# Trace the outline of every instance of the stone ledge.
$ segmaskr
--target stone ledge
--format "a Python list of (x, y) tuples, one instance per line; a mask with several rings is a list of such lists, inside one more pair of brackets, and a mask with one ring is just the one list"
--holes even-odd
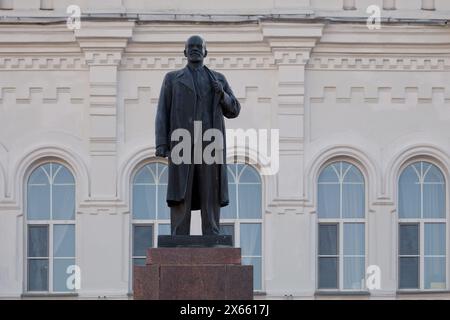
[(218, 247), (232, 247), (232, 236), (228, 235), (174, 235), (176, 236), (168, 235), (163, 235), (158, 237), (158, 246), (159, 248), (163, 247), (167, 248), (180, 247)]
[(219, 265), (223, 264), (236, 265), (241, 265), (241, 248), (226, 248), (224, 251), (217, 248), (153, 248), (148, 250), (146, 264), (149, 265), (155, 264), (168, 265)]

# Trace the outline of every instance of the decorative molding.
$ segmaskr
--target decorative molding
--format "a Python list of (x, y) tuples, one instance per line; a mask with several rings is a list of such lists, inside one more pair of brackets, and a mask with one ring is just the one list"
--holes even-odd
[(285, 198), (275, 198), (267, 205), (268, 211), (276, 213), (279, 215), (292, 214), (301, 214), (305, 213), (304, 206), (305, 208), (305, 200), (303, 199)]
[(450, 71), (450, 56), (446, 57), (429, 56), (425, 57), (410, 57), (406, 58), (402, 57), (386, 56), (374, 56), (370, 57), (364, 56), (319, 56), (313, 55), (306, 67), (309, 70), (334, 70), (339, 71), (343, 70), (358, 71)]
[(83, 71), (87, 70), (87, 66), (84, 57), (80, 56), (53, 56), (47, 55), (49, 56), (0, 56), (0, 71), (19, 70), (66, 70)]
[[(151, 70), (155, 69), (166, 70), (171, 70), (183, 68), (187, 62), (186, 58), (179, 55), (177, 56), (165, 56), (161, 54), (160, 56), (140, 55), (135, 55), (131, 56), (126, 54), (122, 59), (120, 63), (119, 70)], [(235, 69), (239, 70), (246, 69), (276, 69), (275, 57), (268, 55), (255, 56), (247, 55), (243, 56), (227, 56), (207, 57), (205, 60), (205, 64), (212, 69)], [(289, 56), (284, 59), (289, 59)]]
[(137, 168), (144, 163), (152, 161), (159, 162), (163, 162), (167, 163), (166, 161), (155, 157), (155, 147), (147, 145), (145, 146), (141, 146), (135, 149), (119, 160), (117, 182), (118, 180), (117, 189), (117, 193), (118, 197), (124, 201), (124, 203), (129, 203), (130, 199), (130, 191), (131, 179), (133, 174)]
[[(159, 88), (154, 92), (158, 95), (155, 97), (150, 96), (152, 90), (150, 86), (142, 86), (136, 85), (133, 93), (135, 93), (124, 98), (124, 104), (135, 104), (146, 103), (157, 104), (159, 99)], [(235, 95), (239, 99), (240, 103), (245, 104), (250, 97), (255, 97), (257, 103), (265, 104), (269, 103), (270, 104), (272, 100), (272, 97), (262, 95), (264, 94), (259, 87), (253, 86), (245, 86), (243, 90), (234, 90)]]
[(126, 97), (124, 99), (124, 103), (127, 104), (139, 104), (145, 102), (154, 104), (158, 102), (158, 97), (154, 98), (151, 97), (151, 87), (149, 86), (141, 86), (137, 85), (133, 88), (137, 88), (132, 92), (137, 94)]
[(88, 199), (79, 203), (78, 210), (77, 214), (87, 214), (94, 215), (103, 214), (116, 215), (124, 212), (122, 211), (128, 211), (128, 205), (122, 201), (118, 199), (96, 199), (94, 200)]
[(89, 168), (83, 157), (74, 149), (73, 149), (66, 144), (58, 143), (48, 144), (36, 145), (29, 149), (24, 151), (19, 159), (15, 164), (10, 176), (11, 178), (8, 182), (8, 190), (11, 201), (11, 205), (16, 205), (18, 209), (23, 207), (23, 194), (25, 178), (33, 164), (46, 158), (56, 158), (61, 160), (66, 163), (73, 173), (75, 178), (77, 199), (81, 201), (90, 197), (90, 191), (91, 177)]
[(323, 103), (327, 100), (338, 103), (346, 103), (359, 102), (369, 104), (382, 104), (405, 105), (405, 108), (408, 108), (415, 104), (433, 104), (437, 103), (446, 104), (450, 104), (450, 91), (444, 87), (432, 87), (425, 91), (431, 94), (426, 95), (424, 94), (425, 90), (421, 87), (404, 87), (398, 90), (398, 88), (386, 87), (366, 88), (368, 87), (349, 87), (348, 90), (343, 90), (339, 88), (340, 93), (344, 92), (348, 93), (344, 96), (338, 96), (338, 87), (328, 86), (323, 88), (323, 92), (322, 96), (314, 96), (310, 98), (311, 103)]
[(117, 191), (117, 172), (110, 172), (106, 169), (114, 166), (117, 160), (118, 122), (117, 116), (118, 94), (118, 68), (128, 43), (132, 36), (135, 21), (114, 20), (100, 22), (86, 21), (81, 28), (74, 31), (76, 39), (85, 56), (86, 62), (89, 67), (89, 81), (88, 85), (89, 99), (88, 115), (89, 127), (89, 153), (91, 161), (91, 169), (93, 173), (92, 196), (96, 200), (115, 198)]
[(324, 166), (334, 160), (345, 160), (350, 162), (357, 167), (363, 173), (367, 192), (368, 210), (372, 210), (372, 206), (373, 202), (378, 200), (383, 196), (380, 190), (382, 184), (383, 178), (380, 166), (375, 160), (374, 156), (363, 149), (363, 147), (347, 145), (337, 144), (335, 145), (327, 146), (315, 153), (305, 165), (305, 175), (304, 184), (307, 203), (304, 205), (312, 208), (311, 212), (316, 212), (317, 198), (317, 182), (321, 171)]
[(309, 53), (310, 49), (309, 47), (307, 51), (303, 51), (299, 49), (298, 49), (291, 51), (275, 51), (274, 55), (275, 63), (278, 65), (306, 65), (309, 59)]
[[(67, 97), (71, 104), (83, 104), (85, 100), (81, 97), (74, 97), (72, 92), (72, 88), (66, 87), (57, 87), (52, 90), (48, 90), (47, 88), (39, 87), (30, 87), (25, 89), (26, 95), (22, 95), (24, 90), (20, 90), (15, 87), (0, 87), (0, 105), (5, 103), (5, 97), (8, 93), (14, 96), (12, 99), (17, 105), (26, 104), (30, 104), (33, 100), (40, 103), (47, 104), (55, 104), (61, 101), (63, 96)], [(49, 92), (53, 92), (56, 94), (48, 95)], [(21, 95), (18, 95), (19, 92)]]
[(303, 155), (304, 153), (304, 138), (302, 137), (280, 137), (279, 141), (280, 145), (280, 149), (279, 150), (280, 154), (285, 155)]
[(85, 54), (86, 64), (91, 65), (100, 65), (104, 66), (106, 65), (117, 66), (120, 62), (122, 58), (122, 49), (115, 49), (108, 50), (104, 47), (103, 51), (94, 51), (86, 50)]
[(438, 165), (443, 172), (444, 175), (447, 182), (450, 181), (450, 155), (442, 146), (427, 142), (416, 142), (406, 146), (394, 154), (393, 155), (387, 165), (385, 172), (384, 183), (383, 187), (385, 195), (391, 196), (395, 203), (397, 203), (397, 193), (396, 195), (398, 177), (399, 177), (401, 169), (404, 164), (412, 159), (418, 158), (419, 159), (426, 159)]
[[(4, 199), (6, 199), (6, 192), (7, 180), (6, 182), (7, 177), (5, 169), (1, 161), (1, 157), (0, 160), (0, 202)], [(1, 148), (1, 143), (0, 146)]]

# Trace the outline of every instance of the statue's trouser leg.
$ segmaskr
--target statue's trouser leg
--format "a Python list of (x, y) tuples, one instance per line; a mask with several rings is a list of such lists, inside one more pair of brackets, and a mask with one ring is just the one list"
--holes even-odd
[(202, 235), (216, 235), (220, 234), (220, 205), (218, 197), (218, 180), (216, 180), (218, 170), (216, 165), (211, 165), (201, 164), (201, 170), (197, 170), (196, 173), (201, 172), (201, 176), (197, 177), (201, 183), (201, 206), (202, 228)]
[(191, 214), (192, 194), (192, 189), (194, 173), (193, 167), (192, 166), (190, 171), (189, 169), (188, 184), (184, 201), (170, 208), (171, 220), (171, 235), (190, 235)]
[(172, 235), (190, 235), (190, 221), (191, 216), (190, 209), (187, 209), (188, 205), (185, 203), (188, 201), (184, 201), (179, 204), (175, 206), (171, 207), (171, 231)]

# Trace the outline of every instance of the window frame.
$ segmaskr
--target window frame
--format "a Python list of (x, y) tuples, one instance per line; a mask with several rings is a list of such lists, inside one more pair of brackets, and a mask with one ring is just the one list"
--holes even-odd
[[(168, 163), (161, 161), (149, 160), (136, 167), (131, 176), (129, 186), (130, 184), (130, 188), (129, 195), (130, 193), (129, 201), (130, 211), (128, 227), (129, 229), (129, 244), (128, 248), (129, 256), (128, 260), (129, 272), (128, 271), (129, 277), (128, 281), (129, 285), (129, 291), (131, 295), (133, 292), (133, 273), (134, 265), (133, 260), (136, 258), (143, 258), (140, 256), (134, 256), (133, 248), (134, 242), (134, 226), (152, 226), (152, 248), (156, 248), (158, 243), (159, 229), (160, 225), (170, 225), (170, 212), (169, 215), (169, 219), (158, 219), (157, 212), (155, 212), (155, 219), (133, 219), (133, 200), (134, 194), (133, 190), (134, 182), (137, 174), (148, 165), (154, 164), (158, 164), (167, 166), (168, 171)], [(157, 207), (156, 203), (154, 207)], [(165, 195), (164, 198), (165, 201)]]
[[(257, 290), (253, 289), (255, 293), (260, 293), (265, 292), (265, 253), (265, 242), (264, 205), (264, 180), (259, 171), (258, 168), (249, 163), (241, 162), (234, 162), (232, 163), (227, 163), (227, 170), (230, 170), (228, 166), (232, 166), (241, 165), (248, 166), (258, 174), (260, 181), (259, 183), (251, 183), (245, 182), (242, 184), (261, 185), (261, 218), (257, 219), (242, 219), (239, 215), (239, 183), (237, 182), (241, 176), (244, 170), (240, 171), (239, 177), (236, 177), (236, 171), (232, 171), (234, 179), (233, 184), (236, 184), (236, 218), (223, 218), (221, 213), (220, 225), (233, 225), (234, 231), (234, 247), (241, 248), (241, 224), (260, 224), (261, 228), (261, 256), (242, 256), (242, 258), (261, 258), (261, 288)], [(229, 180), (227, 184), (231, 184)]]
[[(317, 197), (316, 204), (316, 212), (317, 218), (315, 232), (316, 230), (315, 261), (315, 270), (316, 274), (315, 281), (315, 288), (317, 292), (322, 293), (330, 292), (335, 293), (365, 292), (368, 290), (366, 284), (368, 261), (368, 250), (369, 246), (368, 241), (368, 227), (369, 195), (368, 177), (363, 167), (357, 162), (352, 159), (342, 158), (338, 158), (326, 162), (319, 168), (316, 180), (316, 193)], [(343, 162), (349, 164), (358, 169), (362, 177), (364, 186), (364, 218), (343, 218), (341, 215), (337, 218), (319, 218), (319, 178), (322, 172), (328, 167), (334, 164)], [(360, 289), (344, 288), (344, 258), (347, 257), (344, 253), (344, 224), (351, 224), (364, 223), (364, 279), (362, 287)], [(337, 225), (338, 239), (337, 238), (338, 252), (337, 280), (338, 284), (337, 288), (319, 288), (319, 240), (319, 226), (327, 224)], [(341, 191), (340, 200), (340, 214), (342, 211), (342, 193)]]
[[(397, 291), (401, 293), (414, 292), (445, 292), (450, 288), (449, 275), (449, 269), (450, 263), (448, 251), (449, 249), (450, 238), (448, 234), (449, 205), (449, 191), (447, 171), (443, 169), (444, 167), (434, 160), (426, 157), (417, 157), (407, 161), (399, 168), (396, 181), (396, 229), (395, 227), (396, 233), (395, 259), (396, 285)], [(400, 218), (399, 202), (400, 198), (400, 179), (403, 172), (411, 165), (422, 162), (429, 163), (438, 169), (442, 175), (444, 180), (445, 206), (445, 218), (423, 218), (423, 213), (421, 209), (421, 217), (417, 218)], [(446, 232), (445, 246), (445, 288), (439, 289), (433, 288), (425, 289), (425, 257), (434, 257), (436, 256), (425, 255), (425, 224), (439, 224), (444, 223)], [(400, 224), (419, 224), (419, 288), (400, 288)], [(423, 206), (423, 190), (421, 187), (421, 194), (422, 208)]]
[(152, 248), (155, 247), (155, 241), (154, 243), (155, 235), (154, 237), (155, 232), (154, 227), (155, 229), (155, 225), (152, 223), (138, 222), (140, 223), (132, 223), (131, 234), (131, 249), (130, 253), (132, 266), (134, 266), (134, 259), (146, 259), (146, 256), (135, 256), (134, 253), (134, 239), (135, 227), (151, 227), (152, 229)]
[[(77, 224), (78, 184), (77, 177), (74, 171), (70, 165), (61, 159), (50, 158), (38, 161), (27, 169), (24, 181), (23, 194), (24, 211), (23, 212), (24, 220), (23, 229), (24, 239), (23, 248), (24, 252), (23, 271), (23, 283), (22, 290), (24, 294), (28, 295), (77, 295), (78, 290), (76, 288), (71, 291), (57, 291), (53, 290), (53, 283), (54, 272), (53, 264), (55, 260), (60, 260), (69, 258), (74, 260), (76, 265), (78, 265), (77, 242), (77, 232), (78, 228)], [(28, 193), (29, 179), (35, 170), (47, 164), (57, 164), (66, 168), (71, 174), (74, 180), (74, 201), (75, 205), (74, 212), (74, 220), (54, 220), (51, 215), (52, 211), (52, 193), (50, 193), (50, 219), (28, 220)], [(29, 291), (29, 273), (28, 262), (30, 259), (28, 256), (28, 231), (30, 226), (46, 226), (48, 230), (48, 257), (46, 258), (48, 261), (48, 291)], [(54, 257), (54, 225), (73, 225), (75, 238), (74, 243), (74, 257)], [(35, 257), (31, 257), (31, 260), (39, 259)]]

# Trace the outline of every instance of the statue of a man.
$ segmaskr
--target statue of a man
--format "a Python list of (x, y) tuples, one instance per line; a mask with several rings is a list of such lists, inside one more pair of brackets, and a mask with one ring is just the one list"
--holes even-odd
[[(202, 226), (203, 235), (220, 235), (220, 208), (229, 205), (226, 159), (226, 153), (224, 117), (229, 118), (234, 118), (238, 116), (240, 111), (240, 103), (235, 97), (223, 74), (208, 69), (203, 63), (207, 53), (205, 41), (199, 36), (192, 36), (186, 41), (184, 53), (188, 61), (187, 66), (182, 69), (167, 73), (163, 82), (159, 99), (155, 124), (156, 138), (156, 156), (168, 157), (169, 167), (169, 177), (167, 195), (167, 203), (171, 210), (171, 235), (190, 235), (191, 210), (201, 210)], [(205, 163), (203, 156), (200, 164), (194, 160), (194, 123), (201, 123), (201, 136), (207, 129), (216, 129), (222, 133), (222, 161), (213, 163)], [(178, 164), (174, 163), (171, 152), (178, 142), (172, 138), (172, 133), (177, 129), (184, 129), (188, 131), (192, 138), (190, 143), (192, 160)], [(205, 142), (201, 141), (201, 150), (205, 149)]]

